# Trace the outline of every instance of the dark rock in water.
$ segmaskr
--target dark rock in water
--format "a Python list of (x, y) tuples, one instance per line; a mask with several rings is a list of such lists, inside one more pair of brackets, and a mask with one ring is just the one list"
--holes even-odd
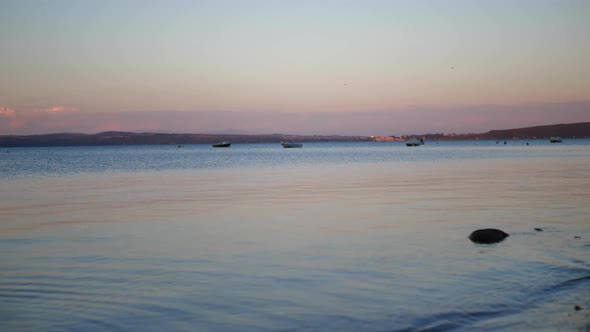
[(543, 232), (543, 229), (541, 228), (534, 228), (535, 231), (539, 232)]
[(473, 232), (469, 235), (469, 238), (472, 242), (480, 244), (491, 244), (500, 242), (510, 235), (498, 229), (480, 229)]

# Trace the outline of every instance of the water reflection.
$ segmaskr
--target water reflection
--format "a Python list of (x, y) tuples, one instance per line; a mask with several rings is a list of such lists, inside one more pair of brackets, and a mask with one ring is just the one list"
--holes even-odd
[[(397, 162), (324, 164), (315, 166), (257, 168), (95, 173), (2, 181), (1, 194), (0, 259), (0, 329), (5, 330), (82, 330), (86, 331), (149, 330), (415, 330), (426, 329), (531, 330), (562, 327), (574, 329), (584, 325), (578, 317), (563, 321), (575, 302), (588, 308), (590, 265), (587, 258), (590, 167), (584, 158), (517, 159), (458, 160), (430, 162)], [(512, 235), (507, 241), (494, 246), (476, 246), (466, 238), (474, 228), (499, 227)], [(547, 231), (536, 234), (533, 227), (542, 227)]]
[(8, 157), (0, 159), (0, 179), (7, 179), (39, 175), (67, 175), (79, 173), (110, 172), (114, 171), (135, 172), (155, 170), (181, 170), (260, 167), (269, 168), (296, 169), (300, 167), (330, 164), (337, 165), (356, 163), (402, 162), (407, 163), (427, 161), (433, 163), (444, 161), (463, 160), (529, 158), (587, 158), (590, 139), (575, 139), (556, 147), (545, 140), (536, 140), (531, 147), (516, 143), (498, 148), (492, 141), (457, 141), (428, 144), (415, 148), (409, 148), (400, 142), (328, 143), (306, 143), (304, 149), (282, 149), (279, 144), (237, 144), (228, 149), (215, 149), (208, 145), (187, 145), (181, 150), (174, 145), (166, 146), (119, 146), (27, 148), (12, 148)]

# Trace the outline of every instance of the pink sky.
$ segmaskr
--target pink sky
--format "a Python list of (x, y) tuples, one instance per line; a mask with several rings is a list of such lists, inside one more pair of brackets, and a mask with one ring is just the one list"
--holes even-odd
[(0, 134), (25, 134), (63, 132), (97, 132), (101, 130), (187, 132), (211, 132), (230, 128), (261, 133), (390, 135), (420, 132), (471, 132), (545, 124), (590, 121), (590, 19), (590, 1), (574, 0), (465, 1), (461, 0), (420, 1), (409, 0), (323, 1), (226, 0), (170, 1), (51, 1), (0, 1)]
[(162, 111), (142, 112), (87, 112), (71, 106), (55, 106), (25, 111), (0, 106), (0, 133), (19, 135), (64, 132), (94, 133), (104, 131), (143, 131), (198, 133), (221, 132), (229, 129), (253, 133), (269, 134), (274, 133), (305, 134), (374, 135), (396, 135), (426, 133), (456, 133), (483, 132), (494, 129), (502, 129), (561, 123), (569, 123), (590, 121), (590, 101), (580, 102), (539, 104), (516, 106), (488, 106), (456, 108), (424, 108), (415, 107), (410, 109), (375, 112), (242, 112), (221, 111), (201, 112)]

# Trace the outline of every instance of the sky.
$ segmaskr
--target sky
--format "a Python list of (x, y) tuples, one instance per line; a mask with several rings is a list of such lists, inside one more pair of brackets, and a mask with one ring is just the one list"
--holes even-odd
[(200, 133), (230, 131), (264, 133), (368, 135), (395, 135), (436, 132), (464, 133), (538, 125), (590, 121), (590, 1), (559, 0), (371, 1), (283, 1), (279, 0), (257, 1), (145, 1), (112, 0), (90, 1), (1, 0), (0, 5), (0, 134), (33, 134), (63, 132), (98, 132), (108, 130)]

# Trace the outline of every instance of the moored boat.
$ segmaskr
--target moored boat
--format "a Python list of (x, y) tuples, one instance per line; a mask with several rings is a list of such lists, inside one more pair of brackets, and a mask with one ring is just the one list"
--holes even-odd
[(418, 139), (414, 137), (413, 137), (406, 141), (406, 146), (419, 146), (424, 144), (424, 143), (423, 139)]
[(549, 139), (550, 143), (560, 143), (562, 142), (562, 138), (560, 137), (550, 137)]
[(211, 146), (215, 148), (222, 147), (230, 147), (231, 145), (231, 143), (226, 141), (222, 141), (224, 142), (220, 142), (216, 144), (214, 144)]
[(281, 142), (281, 145), (285, 148), (302, 148), (302, 144), (301, 143), (285, 142)]

